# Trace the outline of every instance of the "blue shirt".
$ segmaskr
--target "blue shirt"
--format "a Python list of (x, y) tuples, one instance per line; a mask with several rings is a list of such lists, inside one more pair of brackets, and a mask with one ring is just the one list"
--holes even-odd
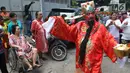
[[(10, 23), (8, 25), (8, 31), (11, 35), (12, 33), (12, 26), (15, 25), (11, 20)], [(19, 26), (20, 30), (20, 33), (22, 33), (23, 26), (22, 25), (20, 21), (18, 20), (16, 21), (18, 26)]]

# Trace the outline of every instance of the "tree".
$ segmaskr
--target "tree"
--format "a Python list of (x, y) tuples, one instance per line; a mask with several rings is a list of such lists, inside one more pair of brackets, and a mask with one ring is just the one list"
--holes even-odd
[(109, 5), (111, 0), (94, 0), (95, 4), (98, 6), (104, 6)]
[(77, 1), (75, 0), (71, 0), (71, 7), (77, 7), (78, 5)]

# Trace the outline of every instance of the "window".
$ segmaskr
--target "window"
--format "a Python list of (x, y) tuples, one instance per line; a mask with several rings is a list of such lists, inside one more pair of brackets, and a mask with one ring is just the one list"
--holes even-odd
[(64, 0), (60, 0), (59, 4), (60, 2), (62, 5), (63, 1)]
[(68, 4), (68, 0), (65, 0), (65, 4)]
[(44, 0), (45, 2), (49, 2), (49, 0)]
[(59, 3), (61, 1), (57, 0), (56, 1), (56, 3)]
[(55, 0), (50, 0), (50, 2), (52, 2), (53, 3), (57, 1)]

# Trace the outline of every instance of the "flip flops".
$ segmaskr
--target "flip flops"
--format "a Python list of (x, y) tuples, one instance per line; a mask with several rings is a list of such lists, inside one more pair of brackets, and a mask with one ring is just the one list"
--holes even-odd
[(26, 70), (28, 71), (32, 71), (34, 69), (31, 67)]
[(32, 66), (34, 67), (38, 67), (38, 69), (41, 65), (36, 64), (34, 65)]

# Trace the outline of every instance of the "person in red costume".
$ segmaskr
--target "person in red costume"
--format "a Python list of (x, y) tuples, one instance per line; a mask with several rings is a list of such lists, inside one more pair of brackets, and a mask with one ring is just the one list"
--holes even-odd
[[(57, 37), (58, 38), (70, 41), (75, 43), (76, 45), (76, 73), (102, 73), (101, 69), (101, 65), (103, 57), (103, 53), (105, 52), (110, 59), (114, 62), (118, 59), (117, 58), (115, 54), (113, 49), (117, 44), (117, 43), (114, 39), (112, 35), (108, 32), (104, 25), (100, 23), (97, 21), (95, 16), (94, 9), (92, 9), (92, 5), (88, 6), (90, 8), (83, 8), (82, 6), (82, 11), (84, 15), (83, 15), (85, 19), (84, 21), (81, 21), (72, 26), (70, 26), (66, 23), (64, 21), (62, 17), (60, 16), (54, 16), (49, 18), (48, 21), (43, 24), (44, 27), (48, 35), (48, 33), (49, 33)], [(88, 4), (88, 3), (89, 2), (85, 3)]]

